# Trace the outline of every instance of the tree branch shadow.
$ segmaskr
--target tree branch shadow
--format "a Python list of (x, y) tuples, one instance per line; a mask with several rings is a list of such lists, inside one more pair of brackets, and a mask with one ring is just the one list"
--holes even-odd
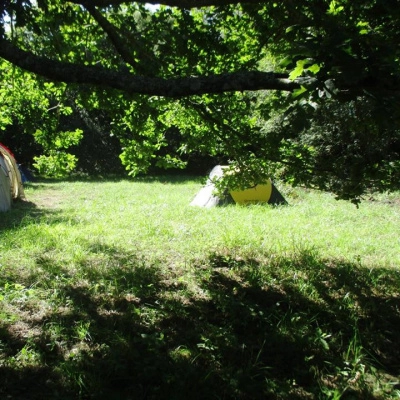
[[(41, 271), (41, 283), (51, 296), (52, 308), (38, 318), (26, 319), (35, 334), (30, 337), (29, 345), (41, 359), (35, 367), (0, 363), (0, 392), (15, 399), (26, 398), (29, 389), (29, 399), (77, 398), (116, 399), (193, 399), (217, 398), (226, 399), (310, 399), (323, 397), (321, 386), (334, 389), (339, 386), (351, 398), (374, 398), (374, 393), (367, 383), (358, 385), (349, 383), (357, 371), (357, 350), (365, 368), (368, 363), (385, 374), (400, 376), (400, 339), (397, 332), (400, 321), (398, 290), (400, 280), (399, 271), (380, 269), (368, 271), (355, 264), (322, 260), (309, 253), (278, 260), (276, 264), (265, 264), (253, 259), (239, 260), (232, 254), (211, 254), (207, 264), (196, 266), (195, 279), (199, 289), (194, 293), (188, 283), (168, 276), (162, 262), (150, 264), (141, 256), (115, 247), (89, 242), (87, 249), (93, 255), (102, 255), (101, 264), (94, 264), (92, 259), (80, 265), (81, 277), (71, 280), (69, 267), (39, 258), (35, 260)], [(18, 336), (11, 324), (2, 324), (1, 343), (6, 344), (2, 359), (11, 355), (17, 356), (27, 344), (27, 340)], [(39, 276), (31, 275), (30, 280), (37, 281)]]

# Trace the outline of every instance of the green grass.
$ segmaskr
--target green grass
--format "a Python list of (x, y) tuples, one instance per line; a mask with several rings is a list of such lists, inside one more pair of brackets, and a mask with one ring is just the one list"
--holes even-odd
[(361, 204), (360, 209), (325, 194), (281, 188), (290, 205), (285, 207), (253, 206), (248, 207), (228, 206), (206, 210), (188, 206), (201, 184), (197, 179), (161, 177), (152, 179), (54, 182), (47, 181), (31, 184), (26, 188), (27, 202), (17, 203), (11, 211), (0, 216), (0, 397), (40, 399), (324, 399), (400, 399), (400, 225), (400, 200), (398, 194), (377, 196)]

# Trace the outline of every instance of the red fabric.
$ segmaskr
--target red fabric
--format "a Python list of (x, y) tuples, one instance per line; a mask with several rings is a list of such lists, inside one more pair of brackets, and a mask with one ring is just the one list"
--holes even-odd
[(0, 146), (6, 150), (14, 159), (15, 157), (13, 153), (12, 153), (10, 149), (1, 143), (0, 142)]

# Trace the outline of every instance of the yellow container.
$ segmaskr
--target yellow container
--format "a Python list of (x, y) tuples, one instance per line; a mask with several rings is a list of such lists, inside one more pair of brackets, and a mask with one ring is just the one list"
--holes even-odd
[(229, 191), (234, 201), (238, 204), (244, 204), (264, 202), (268, 202), (270, 199), (272, 191), (272, 183), (270, 179), (264, 184), (259, 184), (254, 187), (242, 190), (235, 190)]

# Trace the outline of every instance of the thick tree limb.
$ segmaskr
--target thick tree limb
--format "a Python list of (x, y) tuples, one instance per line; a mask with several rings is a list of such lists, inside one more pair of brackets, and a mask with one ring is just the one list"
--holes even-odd
[[(137, 0), (136, 3), (147, 4), (154, 4), (152, 5), (162, 4), (167, 6), (190, 9), (211, 6), (222, 6), (242, 3), (251, 4), (261, 4), (269, 1), (267, 0)], [(118, 5), (126, 3), (133, 3), (133, 1), (127, 0), (70, 0), (70, 2), (77, 4), (83, 5), (85, 7), (90, 6), (103, 7), (107, 7), (113, 5)]]
[(68, 83), (87, 84), (111, 88), (134, 94), (153, 95), (167, 97), (181, 97), (194, 95), (209, 94), (237, 91), (273, 90), (292, 91), (300, 87), (299, 83), (289, 80), (285, 74), (279, 74), (272, 72), (262, 72), (256, 71), (229, 73), (216, 75), (165, 79), (156, 77), (146, 77), (104, 68), (97, 66), (86, 66), (62, 62), (39, 56), (20, 49), (7, 40), (0, 38), (0, 57), (23, 69), (49, 79)]

